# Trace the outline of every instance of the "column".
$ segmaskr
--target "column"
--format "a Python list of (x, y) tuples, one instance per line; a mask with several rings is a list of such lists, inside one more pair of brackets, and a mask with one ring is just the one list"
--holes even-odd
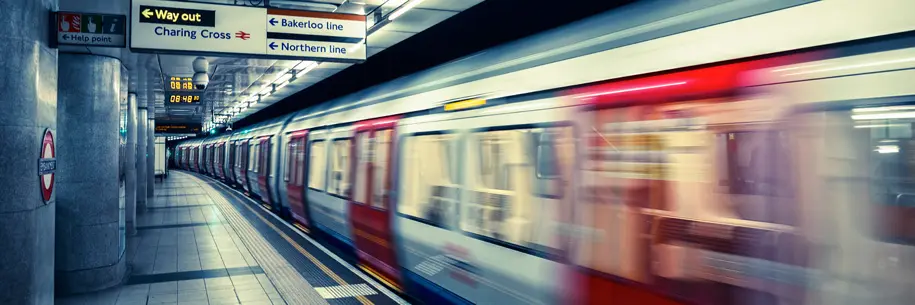
[[(136, 208), (138, 213), (146, 212), (147, 206), (147, 158), (148, 134), (147, 127), (148, 123), (147, 100), (144, 96), (138, 96), (137, 129), (137, 159), (136, 163), (137, 167), (137, 175)], [(147, 77), (145, 77), (145, 71), (140, 71), (139, 84), (142, 87), (146, 86)]]
[(0, 187), (2, 195), (0, 199), (0, 243), (3, 247), (0, 258), (0, 304), (52, 304), (54, 300), (54, 284), (55, 192), (53, 188), (47, 193), (43, 192), (42, 181), (53, 186), (51, 175), (38, 176), (38, 161), (45, 131), (50, 131), (57, 141), (57, 105), (58, 101), (57, 74), (58, 51), (47, 46), (49, 11), (57, 7), (57, 0), (33, 0), (29, 1), (0, 1), (0, 20), (7, 25), (27, 25), (0, 32), (4, 47), (0, 49), (0, 138)]
[(125, 165), (126, 185), (126, 219), (127, 235), (136, 235), (136, 215), (137, 193), (137, 99), (136, 92), (129, 92), (128, 97), (127, 130), (126, 161)]
[(148, 132), (147, 141), (147, 149), (148, 153), (147, 162), (148, 173), (147, 184), (147, 200), (148, 204), (152, 204), (155, 202), (154, 195), (155, 173), (155, 120), (155, 102), (150, 102), (148, 109), (148, 118), (149, 116), (147, 127)]
[(62, 294), (77, 293), (99, 290), (119, 284), (127, 273), (120, 229), (119, 172), (119, 106), (121, 62), (118, 58), (91, 54), (61, 53), (58, 68), (59, 73), (58, 86), (59, 93), (58, 114), (58, 190), (56, 216), (57, 225), (56, 248), (56, 290)]

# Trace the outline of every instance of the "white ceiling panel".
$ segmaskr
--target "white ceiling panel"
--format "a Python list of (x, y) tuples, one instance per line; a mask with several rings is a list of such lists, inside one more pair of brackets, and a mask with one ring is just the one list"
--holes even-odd
[(410, 37), (415, 34), (412, 32), (402, 32), (386, 29), (388, 28), (381, 28), (383, 29), (371, 33), (367, 39), (368, 46), (373, 47), (388, 48)]
[(411, 11), (402, 15), (389, 24), (384, 26), (384, 30), (404, 32), (419, 32), (437, 24), (457, 14), (457, 12), (413, 8)]
[(417, 8), (428, 9), (447, 10), (459, 12), (467, 9), (479, 3), (483, 2), (483, 0), (425, 0), (415, 7)]

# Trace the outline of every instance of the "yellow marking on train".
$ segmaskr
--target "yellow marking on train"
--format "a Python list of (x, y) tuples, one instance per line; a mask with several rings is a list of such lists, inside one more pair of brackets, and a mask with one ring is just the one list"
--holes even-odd
[(365, 272), (368, 273), (378, 279), (383, 283), (390, 288), (395, 290), (400, 293), (403, 292), (400, 286), (394, 281), (390, 279), (386, 276), (379, 272), (377, 272), (369, 266), (359, 263), (357, 266)]
[(451, 111), (464, 109), (482, 106), (486, 104), (486, 99), (473, 99), (461, 101), (445, 104), (444, 109), (446, 111)]
[[(327, 275), (340, 285), (347, 285), (348, 283), (322, 263), (292, 239), (280, 230), (269, 221), (248, 205), (242, 204), (278, 234), (297, 250), (307, 258)], [(363, 305), (372, 305), (375, 304), (363, 296), (355, 296)]]

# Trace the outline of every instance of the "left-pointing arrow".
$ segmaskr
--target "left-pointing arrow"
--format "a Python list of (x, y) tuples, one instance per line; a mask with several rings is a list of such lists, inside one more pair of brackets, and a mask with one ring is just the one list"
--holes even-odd
[(275, 42), (271, 42), (269, 45), (269, 46), (272, 50), (276, 50), (275, 49), (277, 45), (276, 46)]
[(154, 14), (151, 10), (147, 8), (141, 13), (145, 18), (149, 19)]
[(272, 23), (270, 24), (274, 26), (278, 23), (277, 22), (275, 18), (270, 18), (272, 19), (268, 22)]
[(63, 36), (64, 40), (68, 40), (69, 39), (69, 35), (64, 34), (66, 35)]

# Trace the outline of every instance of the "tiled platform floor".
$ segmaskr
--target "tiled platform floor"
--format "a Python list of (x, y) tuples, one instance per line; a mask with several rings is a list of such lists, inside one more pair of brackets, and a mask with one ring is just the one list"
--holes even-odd
[(156, 184), (156, 199), (149, 206), (148, 212), (138, 214), (138, 235), (128, 237), (128, 263), (132, 268), (125, 284), (108, 290), (88, 294), (57, 298), (56, 304), (128, 305), (143, 304), (179, 304), (183, 305), (200, 304), (287, 304), (217, 207), (200, 185), (199, 181), (185, 174), (172, 174), (165, 182)]

